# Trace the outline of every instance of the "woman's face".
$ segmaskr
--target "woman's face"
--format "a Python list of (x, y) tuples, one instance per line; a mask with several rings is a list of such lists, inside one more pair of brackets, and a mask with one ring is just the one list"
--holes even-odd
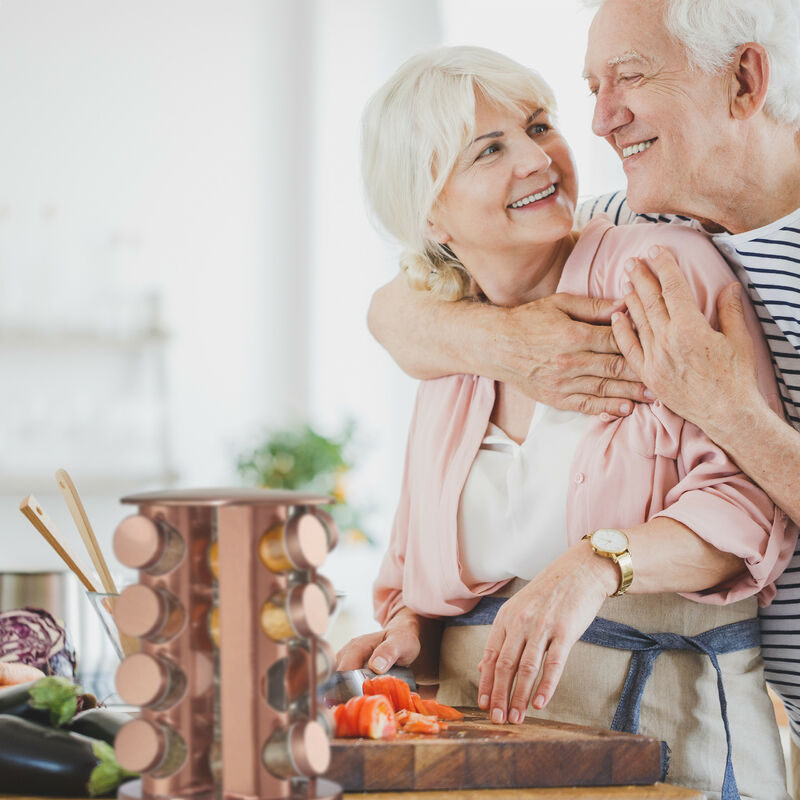
[(531, 260), (564, 238), (572, 230), (577, 194), (577, 177), (572, 154), (562, 135), (554, 129), (548, 112), (536, 107), (528, 114), (499, 108), (478, 97), (476, 101), (475, 139), (462, 152), (429, 217), (429, 234), (443, 245), (447, 243), (488, 295), (485, 276), (479, 274), (484, 265), (508, 263), (510, 270), (517, 264), (530, 265)]

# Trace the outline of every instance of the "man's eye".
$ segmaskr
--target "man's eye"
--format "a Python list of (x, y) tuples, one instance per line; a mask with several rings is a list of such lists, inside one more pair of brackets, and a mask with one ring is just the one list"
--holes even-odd
[(627, 74), (625, 75), (620, 75), (618, 79), (619, 81), (624, 83), (628, 82), (632, 82), (642, 77), (641, 74)]
[(550, 130), (550, 126), (545, 123), (537, 123), (528, 127), (528, 134), (536, 136), (541, 135), (546, 133)]

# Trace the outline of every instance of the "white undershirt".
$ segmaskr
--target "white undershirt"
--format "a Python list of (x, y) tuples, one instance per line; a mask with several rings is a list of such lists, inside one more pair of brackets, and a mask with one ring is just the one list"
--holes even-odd
[(517, 577), (529, 580), (566, 550), (566, 503), (569, 481), (576, 479), (569, 472), (573, 457), (591, 418), (578, 412), (557, 410), (537, 402), (525, 442), (519, 445), (511, 439), (497, 426), (490, 422), (461, 494), (458, 516), (459, 551), (462, 578), (467, 586)]

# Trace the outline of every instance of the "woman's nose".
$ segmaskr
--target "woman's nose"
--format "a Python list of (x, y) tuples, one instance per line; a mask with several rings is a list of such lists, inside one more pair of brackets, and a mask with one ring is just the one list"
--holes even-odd
[(524, 176), (529, 174), (546, 170), (552, 162), (552, 160), (544, 149), (532, 140), (528, 140), (528, 145), (525, 149), (524, 154), (519, 160), (517, 166), (517, 171), (520, 176)]
[(633, 114), (616, 91), (597, 91), (595, 107), (592, 122), (592, 130), (599, 138), (608, 136), (621, 126), (630, 123), (633, 119)]

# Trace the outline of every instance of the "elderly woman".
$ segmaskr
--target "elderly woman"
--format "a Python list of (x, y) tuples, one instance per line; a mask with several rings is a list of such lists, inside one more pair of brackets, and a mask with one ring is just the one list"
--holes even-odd
[[(743, 796), (785, 798), (785, 782), (777, 729), (764, 683), (755, 620), (757, 603), (770, 603), (775, 579), (790, 558), (797, 530), (702, 432), (658, 403), (637, 406), (627, 418), (591, 417), (542, 406), (503, 384), (472, 376), (455, 375), (421, 383), (411, 424), (401, 502), (373, 594), (381, 631), (356, 638), (339, 653), (339, 669), (412, 663), (420, 654), (422, 632), (431, 619), (444, 622), (439, 659), (439, 701), (488, 709), (492, 721), (518, 723), (526, 714), (645, 733), (667, 741), (671, 749), (669, 780), (728, 797)], [(559, 291), (611, 299), (626, 295), (626, 262), (658, 242), (677, 253), (703, 312), (713, 323), (718, 293), (734, 278), (707, 239), (691, 229), (649, 225), (616, 228), (599, 217), (578, 236), (572, 230), (578, 186), (571, 151), (556, 126), (553, 94), (535, 73), (491, 51), (465, 47), (435, 50), (408, 61), (370, 101), (364, 120), (364, 171), (369, 200), (379, 220), (406, 248), (401, 263), (412, 286), (445, 296), (513, 306)], [(752, 309), (747, 309), (763, 393), (777, 412), (780, 406), (766, 347)]]

